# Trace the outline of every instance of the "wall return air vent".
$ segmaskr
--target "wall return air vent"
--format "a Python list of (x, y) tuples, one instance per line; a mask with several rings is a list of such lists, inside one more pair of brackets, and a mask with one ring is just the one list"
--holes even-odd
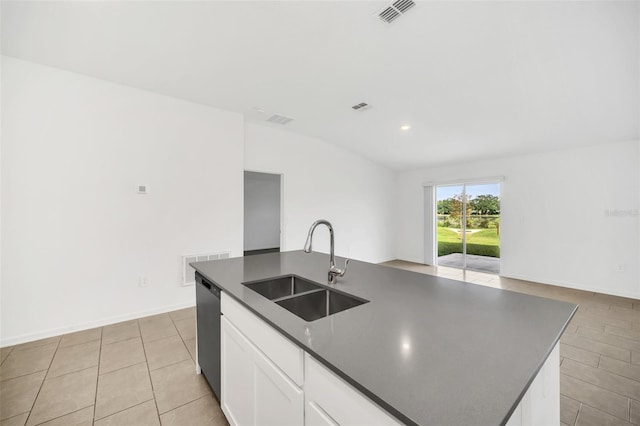
[(370, 107), (370, 105), (364, 102), (363, 102), (353, 106), (352, 105), (352, 109), (357, 110), (357, 111), (360, 110), (360, 111), (366, 109)]
[(383, 21), (387, 23), (391, 23), (410, 9), (415, 6), (415, 2), (412, 0), (396, 0), (381, 9), (378, 13), (378, 17)]
[(207, 254), (182, 255), (182, 280), (181, 285), (186, 286), (195, 285), (195, 270), (189, 264), (191, 263), (212, 260), (223, 259), (227, 259), (230, 255), (230, 251), (226, 251), (222, 252)]

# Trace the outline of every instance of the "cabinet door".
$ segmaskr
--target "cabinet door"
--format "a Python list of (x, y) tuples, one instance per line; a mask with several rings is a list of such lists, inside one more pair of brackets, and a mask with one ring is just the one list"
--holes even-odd
[[(318, 411), (325, 414), (325, 420), (332, 421), (343, 426), (355, 425), (370, 426), (397, 426), (401, 423), (388, 413), (310, 356), (305, 354), (305, 398), (307, 407), (313, 406)], [(320, 422), (319, 424), (328, 424)]]
[(560, 400), (559, 377), (559, 345), (558, 343), (549, 356), (529, 388), (522, 402), (522, 426), (535, 426), (558, 425), (560, 422)]
[(302, 390), (293, 382), (255, 346), (230, 322), (223, 315), (222, 322), (222, 349), (223, 353), (222, 394), (222, 406), (225, 414), (232, 425), (247, 425), (274, 426), (299, 425), (303, 424), (304, 416), (304, 398)]
[(506, 424), (506, 426), (545, 426), (558, 425), (560, 422), (560, 400), (559, 377), (559, 343), (555, 347), (536, 376), (516, 409)]
[(304, 398), (303, 391), (299, 388), (276, 366), (261, 352), (256, 351), (254, 362), (254, 380), (256, 400), (255, 405), (255, 425), (292, 426), (298, 426), (303, 424), (304, 412)]
[(254, 410), (253, 359), (251, 348), (242, 335), (236, 332), (223, 315), (221, 324), (222, 378), (221, 383), (222, 387), (221, 408), (231, 425), (250, 425), (255, 424)]

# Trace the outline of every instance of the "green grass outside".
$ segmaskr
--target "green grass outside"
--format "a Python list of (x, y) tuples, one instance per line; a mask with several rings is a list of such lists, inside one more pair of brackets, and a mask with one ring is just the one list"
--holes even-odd
[[(495, 228), (481, 230), (477, 232), (467, 234), (467, 254), (478, 255), (492, 257), (500, 257), (500, 242), (499, 237)], [(462, 236), (457, 232), (449, 228), (437, 227), (438, 237), (438, 256), (441, 256), (453, 253), (462, 253)]]

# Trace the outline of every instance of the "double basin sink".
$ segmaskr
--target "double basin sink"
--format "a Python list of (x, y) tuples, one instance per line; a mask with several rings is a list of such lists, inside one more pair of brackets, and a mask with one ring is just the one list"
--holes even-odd
[(295, 275), (289, 275), (282, 277), (243, 283), (247, 287), (263, 296), (308, 322), (313, 321), (366, 303), (369, 301), (334, 290)]

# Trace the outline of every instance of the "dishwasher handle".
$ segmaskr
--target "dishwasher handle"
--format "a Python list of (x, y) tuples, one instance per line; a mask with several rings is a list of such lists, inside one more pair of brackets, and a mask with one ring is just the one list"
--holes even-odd
[(197, 278), (200, 278), (196, 280), (197, 282), (209, 290), (212, 294), (218, 298), (220, 298), (220, 294), (221, 290), (217, 287), (213, 285), (203, 278), (199, 277)]

